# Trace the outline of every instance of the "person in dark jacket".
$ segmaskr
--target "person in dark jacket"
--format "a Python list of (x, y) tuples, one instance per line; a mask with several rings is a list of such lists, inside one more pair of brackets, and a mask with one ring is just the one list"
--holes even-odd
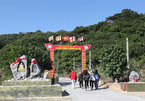
[(85, 82), (85, 89), (88, 90), (86, 89), (90, 86), (88, 84), (90, 76), (87, 70), (86, 69), (83, 73), (83, 79)]
[(98, 89), (98, 83), (100, 78), (100, 74), (99, 74), (97, 69), (95, 69), (94, 71), (95, 83), (94, 81), (95, 85), (95, 89)]
[(80, 72), (78, 78), (80, 88), (83, 88), (83, 72)]

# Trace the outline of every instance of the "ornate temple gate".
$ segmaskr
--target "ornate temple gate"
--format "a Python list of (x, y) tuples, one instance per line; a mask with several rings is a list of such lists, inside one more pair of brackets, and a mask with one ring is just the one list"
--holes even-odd
[(50, 56), (52, 63), (53, 61), (52, 66), (52, 70), (50, 71), (51, 75), (50, 73), (50, 77), (51, 81), (53, 77), (54, 79), (54, 71), (55, 73), (54, 68), (54, 50), (81, 50), (82, 52), (82, 69), (83, 71), (86, 70), (86, 50), (89, 50), (91, 45), (77, 46), (62, 45), (54, 45), (47, 43), (49, 44), (45, 44), (45, 46), (46, 46), (49, 51), (50, 49)]

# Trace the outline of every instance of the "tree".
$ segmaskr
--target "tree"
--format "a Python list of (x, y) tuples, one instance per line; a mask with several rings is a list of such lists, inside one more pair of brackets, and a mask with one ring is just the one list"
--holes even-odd
[(133, 20), (139, 17), (139, 14), (137, 12), (133, 11), (130, 9), (123, 9), (121, 13), (118, 13), (114, 15), (107, 18), (107, 21), (111, 21), (112, 22), (119, 20), (121, 21), (126, 20), (126, 21), (129, 20), (133, 19)]
[(111, 77), (114, 82), (116, 78), (117, 81), (118, 79), (124, 75), (124, 73), (127, 69), (126, 57), (124, 53), (123, 48), (117, 45), (113, 45), (108, 47), (103, 48), (100, 61), (100, 65), (101, 69), (106, 76)]

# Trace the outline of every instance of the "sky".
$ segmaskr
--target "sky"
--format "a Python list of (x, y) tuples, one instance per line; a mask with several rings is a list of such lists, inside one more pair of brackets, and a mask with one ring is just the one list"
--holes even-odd
[(71, 31), (75, 29), (76, 27), (80, 26), (84, 26), (84, 27), (92, 25), (102, 21), (105, 21), (107, 17), (112, 16), (117, 13), (122, 13), (120, 12), (124, 9), (130, 9), (139, 13), (145, 13), (145, 0), (0, 0), (0, 34), (10, 34), (22, 32), (26, 33), (27, 32), (35, 32), (36, 30), (40, 30), (43, 32), (48, 32), (48, 31), (52, 32), (56, 32), (60, 30)]

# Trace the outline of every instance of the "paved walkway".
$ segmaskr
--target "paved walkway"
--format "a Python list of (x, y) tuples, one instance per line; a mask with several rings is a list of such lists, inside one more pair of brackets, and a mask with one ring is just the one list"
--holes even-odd
[(85, 91), (84, 89), (79, 88), (79, 86), (77, 82), (76, 84), (76, 88), (74, 89), (71, 88), (71, 80), (68, 78), (60, 78), (59, 83), (62, 85), (63, 89), (64, 90), (69, 94), (72, 99), (72, 101), (145, 101), (145, 98), (143, 98), (139, 97), (126, 94), (119, 92), (115, 92), (110, 90), (104, 89), (99, 88), (98, 90), (89, 91)]

